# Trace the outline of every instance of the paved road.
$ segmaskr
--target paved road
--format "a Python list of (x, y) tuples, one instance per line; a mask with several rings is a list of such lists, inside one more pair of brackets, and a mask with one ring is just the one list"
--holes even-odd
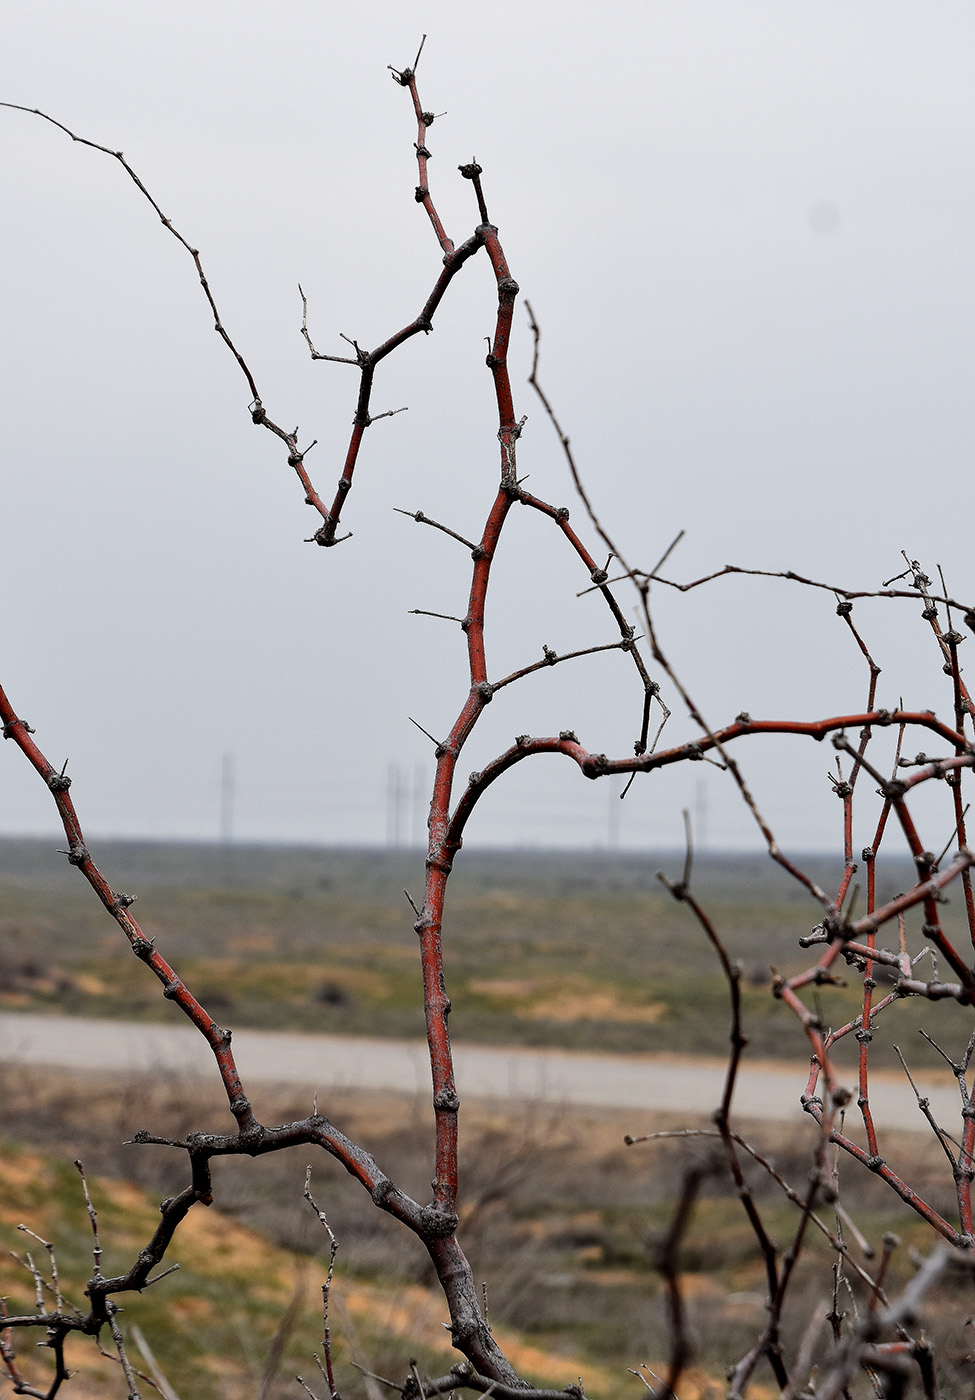
[[(721, 1097), (724, 1068), (719, 1061), (672, 1057), (622, 1056), (454, 1045), (456, 1072), (461, 1096), (694, 1115), (711, 1113)], [(215, 1075), (210, 1050), (192, 1027), (151, 1025), (31, 1014), (0, 1013), (0, 1067), (22, 1064), (84, 1071), (163, 1072), (192, 1078)], [(235, 1057), (244, 1081), (307, 1087), (322, 1094), (333, 1088), (360, 1088), (428, 1095), (430, 1079), (425, 1045), (413, 1042), (239, 1030), (234, 1037)], [(801, 1065), (757, 1064), (743, 1067), (735, 1097), (740, 1116), (783, 1122), (804, 1118), (798, 1103), (806, 1072)], [(871, 1086), (871, 1102), (878, 1126), (928, 1132), (909, 1086), (896, 1077), (878, 1076)], [(947, 1075), (921, 1085), (938, 1120), (952, 1132), (959, 1125), (959, 1093)]]

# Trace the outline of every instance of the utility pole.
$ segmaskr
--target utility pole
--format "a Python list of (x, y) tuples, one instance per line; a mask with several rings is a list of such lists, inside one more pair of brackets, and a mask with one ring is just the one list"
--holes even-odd
[(620, 834), (621, 801), (619, 792), (609, 785), (607, 820), (607, 848), (612, 851), (618, 849)]
[(232, 752), (224, 752), (221, 769), (219, 837), (221, 844), (228, 845), (233, 843), (235, 794), (236, 789), (234, 756)]
[(704, 852), (708, 850), (708, 801), (706, 781), (700, 777), (697, 782), (696, 793), (696, 824), (695, 843), (699, 851)]

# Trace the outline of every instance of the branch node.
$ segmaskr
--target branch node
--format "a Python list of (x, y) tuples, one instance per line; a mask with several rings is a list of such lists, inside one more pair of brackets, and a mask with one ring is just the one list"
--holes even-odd
[(30, 734), (35, 732), (34, 728), (29, 725), (24, 719), (13, 719), (3, 725), (3, 738), (8, 739), (12, 738), (16, 727), (19, 726), (23, 728), (24, 732)]
[(428, 1239), (441, 1238), (449, 1238), (455, 1233), (458, 1223), (458, 1216), (432, 1205), (423, 1208), (420, 1213), (420, 1232), (423, 1237)]
[(370, 1195), (375, 1205), (380, 1208), (386, 1208), (386, 1204), (390, 1195), (394, 1193), (396, 1189), (392, 1180), (387, 1177), (382, 1176), (375, 1186), (371, 1190)]

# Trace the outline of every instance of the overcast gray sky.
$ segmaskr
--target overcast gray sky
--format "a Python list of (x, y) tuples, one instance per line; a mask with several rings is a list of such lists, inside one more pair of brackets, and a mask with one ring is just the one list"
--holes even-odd
[[(200, 250), (225, 322), (251, 365), (270, 415), (320, 442), (308, 462), (323, 495), (334, 487), (354, 406), (355, 372), (309, 361), (298, 333), (302, 281), (318, 348), (340, 351), (339, 331), (370, 347), (415, 316), (438, 272), (441, 255), (418, 205), (410, 102), (385, 65), (406, 66), (426, 31), (420, 95), (440, 117), (430, 132), (432, 187), (452, 237), (467, 237), (477, 218), (457, 165), (476, 156), (510, 265), (544, 327), (544, 375), (600, 509), (636, 560), (649, 567), (681, 527), (687, 532), (668, 569), (684, 579), (731, 561), (871, 588), (898, 571), (900, 548), (945, 571), (955, 596), (975, 598), (971, 564), (975, 217), (972, 81), (975, 11), (969, 3), (607, 3), (233, 3), (36, 0), (6, 15), (0, 97), (44, 110), (91, 139), (123, 150), (169, 216)], [(90, 834), (216, 837), (223, 754), (235, 756), (235, 833), (242, 839), (385, 842), (390, 764), (408, 787), (432, 777), (431, 747), (407, 718), (442, 734), (467, 693), (460, 630), (407, 610), (466, 611), (465, 551), (391, 510), (419, 508), (468, 536), (479, 533), (497, 475), (496, 417), (483, 356), (495, 309), (493, 279), (483, 256), (463, 270), (435, 327), (382, 366), (373, 406), (410, 409), (369, 431), (347, 520), (355, 538), (329, 552), (302, 542), (315, 525), (275, 441), (249, 423), (247, 386), (215, 335), (190, 263), (116, 164), (30, 116), (3, 110), (2, 453), (0, 568), (3, 685), (53, 761), (66, 759)], [(833, 615), (834, 600), (783, 584), (730, 580), (685, 598), (653, 591), (664, 644), (714, 726), (736, 715), (815, 717), (861, 707), (866, 671)], [(496, 677), (555, 649), (612, 639), (612, 627), (550, 525), (521, 511), (499, 556), (488, 621), (489, 672)], [(640, 709), (623, 657), (613, 654), (546, 672), (498, 695), (462, 764), (465, 776), (521, 734), (574, 728), (592, 751), (630, 752)], [(557, 759), (542, 759), (495, 787), (469, 828), (471, 843), (593, 846), (610, 840), (612, 793)], [(726, 776), (701, 766), (639, 781), (616, 816), (623, 846), (678, 844), (683, 804), (704, 818), (714, 847), (755, 842)], [(826, 780), (830, 750), (779, 741), (737, 751), (787, 848), (834, 843), (841, 813)], [(950, 710), (949, 691), (915, 605), (856, 610), (883, 666), (880, 702)], [(529, 414), (518, 463), (533, 489), (582, 518), (554, 440), (524, 381), (531, 349), (521, 305), (512, 356), (517, 412)], [(0, 832), (54, 830), (48, 795), (9, 743), (0, 755)], [(670, 741), (693, 737), (692, 725), (675, 713)]]

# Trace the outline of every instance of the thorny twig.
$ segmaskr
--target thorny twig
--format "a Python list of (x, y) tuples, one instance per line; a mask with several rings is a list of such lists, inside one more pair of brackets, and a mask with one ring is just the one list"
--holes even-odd
[[(64, 770), (48, 761), (1, 689), (3, 737), (13, 740), (50, 789), (64, 827), (69, 861), (80, 869), (139, 957), (205, 1038), (214, 1055), (236, 1126), (235, 1134), (195, 1134), (180, 1144), (142, 1132), (132, 1141), (162, 1143), (187, 1152), (190, 1182), (161, 1206), (161, 1223), (129, 1269), (115, 1278), (104, 1277), (96, 1213), (83, 1183), (95, 1243), (86, 1315), (65, 1306), (53, 1260), (51, 1290), (28, 1255), (37, 1298), (33, 1315), (1, 1315), (0, 1356), (17, 1392), (52, 1399), (66, 1377), (63, 1353), (66, 1336), (109, 1326), (132, 1398), (139, 1395), (116, 1320), (116, 1296), (148, 1285), (188, 1210), (212, 1199), (211, 1160), (224, 1155), (256, 1155), (303, 1143), (328, 1152), (423, 1243), (448, 1301), (453, 1341), (467, 1357), (445, 1377), (422, 1381), (414, 1365), (401, 1393), (420, 1400), (464, 1387), (508, 1400), (582, 1393), (527, 1390), (493, 1336), (467, 1260), (457, 1241), (459, 1106), (450, 1045), (442, 931), (445, 890), (468, 818), (492, 783), (512, 766), (538, 754), (559, 753), (589, 778), (642, 773), (717, 756), (761, 832), (769, 853), (810, 895), (822, 922), (804, 946), (824, 948), (812, 968), (774, 981), (774, 991), (796, 1016), (809, 1045), (811, 1065), (802, 1104), (816, 1124), (815, 1168), (806, 1193), (795, 1192), (730, 1126), (734, 1090), (745, 1041), (739, 974), (713, 921), (690, 889), (692, 854), (689, 832), (683, 879), (666, 887), (692, 910), (720, 961), (731, 1001), (730, 1051), (724, 1090), (715, 1120), (729, 1170), (763, 1257), (769, 1296), (768, 1318), (755, 1344), (732, 1371), (732, 1393), (741, 1393), (764, 1356), (782, 1393), (804, 1384), (814, 1337), (811, 1327), (792, 1372), (780, 1350), (783, 1312), (809, 1225), (826, 1233), (843, 1266), (868, 1290), (868, 1308), (844, 1342), (838, 1315), (833, 1322), (834, 1355), (818, 1400), (843, 1393), (857, 1367), (894, 1374), (906, 1358), (917, 1366), (925, 1393), (933, 1393), (933, 1370), (924, 1346), (903, 1332), (924, 1290), (945, 1266), (946, 1253), (934, 1254), (898, 1302), (888, 1304), (883, 1285), (889, 1250), (876, 1280), (852, 1260), (840, 1231), (830, 1233), (815, 1210), (818, 1198), (835, 1194), (835, 1172), (825, 1162), (830, 1141), (871, 1170), (947, 1240), (970, 1253), (975, 1235), (971, 1196), (975, 1159), (975, 1110), (965, 1080), (975, 1040), (953, 1066), (962, 1093), (960, 1143), (927, 1116), (955, 1177), (957, 1228), (884, 1161), (869, 1102), (869, 1047), (878, 1018), (908, 996), (975, 1004), (975, 975), (940, 917), (945, 891), (957, 881), (963, 891), (970, 943), (975, 947), (975, 912), (962, 785), (975, 760), (972, 701), (961, 674), (952, 610), (975, 632), (975, 610), (932, 588), (918, 562), (904, 556), (912, 588), (849, 591), (787, 571), (726, 567), (685, 584), (673, 583), (660, 575), (677, 539), (649, 571), (628, 563), (593, 506), (565, 433), (538, 379), (540, 329), (528, 307), (535, 349), (530, 381), (556, 432), (587, 518), (609, 556), (602, 567), (569, 521), (569, 512), (528, 493), (517, 473), (518, 445), (526, 420), (516, 413), (507, 360), (517, 286), (488, 213), (481, 168), (474, 160), (459, 167), (472, 190), (478, 223), (459, 244), (447, 235), (430, 190), (427, 137), (435, 117), (420, 102), (415, 76), (422, 45), (411, 68), (390, 71), (410, 96), (416, 118), (417, 202), (424, 209), (443, 256), (443, 267), (417, 315), (371, 351), (344, 336), (354, 355), (324, 355), (312, 344), (304, 290), (300, 330), (312, 359), (352, 365), (360, 375), (354, 423), (333, 500), (326, 506), (309, 479), (297, 437), (268, 418), (250, 368), (223, 325), (197, 249), (174, 227), (122, 153), (88, 140), (38, 109), (0, 104), (39, 117), (77, 142), (115, 159), (191, 259), (220, 337), (245, 377), (252, 420), (279, 438), (321, 524), (310, 538), (326, 548), (350, 537), (337, 534), (368, 427), (399, 409), (372, 413), (372, 390), (379, 365), (407, 341), (427, 333), (454, 277), (483, 250), (495, 278), (498, 305), (488, 358), (497, 412), (498, 478), (475, 542), (418, 511), (408, 513), (470, 549), (473, 569), (464, 628), (468, 675), (455, 720), (442, 740), (434, 740), (437, 766), (431, 801), (424, 895), (414, 909), (420, 945), (435, 1124), (433, 1198), (423, 1206), (397, 1187), (366, 1152), (320, 1114), (272, 1129), (259, 1123), (237, 1074), (228, 1031), (219, 1026), (157, 951), (130, 913), (132, 898), (113, 890), (88, 851)], [(835, 594), (838, 613), (870, 669), (866, 701), (851, 713), (813, 720), (737, 718), (712, 727), (666, 654), (649, 605), (652, 585), (689, 591), (734, 573), (779, 578)], [(489, 677), (484, 640), (488, 586), (508, 515), (518, 504), (557, 530), (612, 617), (619, 640), (542, 658), (497, 681)], [(462, 751), (496, 691), (560, 661), (612, 650), (628, 653), (637, 678), (640, 717), (632, 754), (616, 758), (588, 750), (570, 729), (553, 736), (522, 735), (460, 787), (455, 780)], [(784, 852), (730, 749), (761, 733), (818, 741), (830, 734), (845, 758), (830, 779), (843, 805), (843, 873), (834, 892), (823, 890)], [(878, 668), (850, 614), (855, 598), (920, 600), (951, 690), (951, 724), (925, 710), (877, 706)], [(671, 1316), (671, 1356), (664, 1390), (672, 1395), (690, 1354), (677, 1261), (679, 1249), (706, 1168), (690, 1170), (661, 1257)], [(750, 1155), (781, 1184), (800, 1215), (785, 1253), (774, 1246), (743, 1173), (738, 1148)], [(803, 996), (834, 984), (841, 964), (863, 975), (861, 1013), (834, 1032)], [(864, 849), (866, 914), (853, 918), (854, 822), (867, 774), (878, 785), (882, 804), (871, 847)], [(10, 1340), (15, 1328), (44, 1326), (56, 1371), (47, 1391), (34, 1389), (19, 1375)], [(848, 1033), (858, 1039), (858, 1102), (867, 1140), (866, 1151), (846, 1135), (841, 1114), (849, 1099), (832, 1061), (832, 1047)], [(898, 830), (918, 872), (915, 884), (878, 904), (876, 872), (880, 848)], [(657, 746), (670, 712), (640, 647), (644, 636), (657, 676), (667, 679), (699, 734), (695, 740), (661, 751)], [(949, 790), (951, 816), (929, 848), (922, 842), (911, 803), (915, 792)], [(956, 982), (916, 978), (905, 921), (920, 913), (922, 939), (951, 969)], [(327, 1306), (337, 1245), (305, 1179), (305, 1193), (332, 1242), (323, 1294), (324, 1362), (318, 1364), (335, 1400)], [(918, 732), (935, 736), (949, 751), (940, 758), (901, 759), (904, 737)], [(898, 740), (890, 779), (867, 755), (868, 744), (890, 727)], [(636, 589), (641, 638), (625, 614), (614, 584), (629, 581)], [(873, 971), (887, 965), (899, 973), (894, 992), (876, 1001)], [(896, 921), (902, 946), (895, 954), (877, 946), (877, 933)], [(653, 702), (663, 717), (650, 737)], [(836, 1316), (840, 1272), (836, 1272), (832, 1308)], [(54, 1293), (54, 1311), (45, 1311), (45, 1292)]]

